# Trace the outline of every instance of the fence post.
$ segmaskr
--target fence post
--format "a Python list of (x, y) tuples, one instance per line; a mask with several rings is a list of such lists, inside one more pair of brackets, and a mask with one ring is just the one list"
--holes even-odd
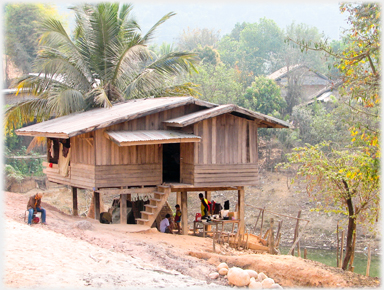
[(341, 234), (341, 241), (340, 254), (340, 258), (338, 267), (341, 268), (342, 266), (343, 255), (344, 241), (344, 229)]
[(336, 231), (337, 237), (337, 245), (336, 250), (337, 264), (336, 264), (338, 268), (339, 266), (339, 220), (337, 223), (337, 233)]
[[(293, 245), (294, 244), (298, 236), (299, 228), (299, 223), (300, 219), (299, 221), (301, 214), (301, 210), (299, 210), (298, 213), (296, 225), (294, 233)], [(300, 246), (299, 242), (297, 243), (298, 249), (298, 255), (300, 255)], [(293, 248), (292, 254), (294, 257), (294, 250)]]
[(372, 245), (368, 244), (368, 256), (367, 265), (366, 272), (366, 276), (369, 276), (370, 269), (371, 257), (371, 246)]

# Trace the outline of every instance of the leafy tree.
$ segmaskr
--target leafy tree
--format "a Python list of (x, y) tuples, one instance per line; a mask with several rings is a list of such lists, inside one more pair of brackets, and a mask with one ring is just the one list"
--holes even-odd
[(245, 93), (239, 102), (240, 105), (244, 107), (264, 114), (269, 115), (276, 117), (280, 117), (280, 114), (286, 106), (285, 100), (281, 96), (279, 87), (273, 80), (262, 77), (256, 77), (254, 81), (251, 86), (247, 88)]
[(244, 94), (243, 85), (239, 82), (236, 70), (227, 68), (224, 64), (220, 63), (215, 66), (209, 63), (203, 63), (198, 67), (199, 73), (197, 74), (193, 74), (187, 79), (191, 82), (198, 85), (197, 89), (200, 94), (200, 98), (207, 101), (220, 104), (224, 104), (228, 103), (237, 104), (237, 96)]
[(294, 152), (288, 154), (288, 163), (277, 165), (286, 168), (298, 165), (297, 175), (304, 178), (307, 185), (307, 191), (310, 197), (317, 201), (317, 210), (342, 214), (348, 217), (346, 252), (344, 260), (342, 264), (342, 269), (346, 270), (353, 254), (355, 245), (353, 241), (356, 237), (357, 226), (357, 222), (372, 224), (377, 220), (380, 209), (380, 181), (378, 174), (377, 160), (373, 159), (367, 154), (359, 150), (342, 150), (338, 151), (331, 148), (330, 143), (323, 142), (314, 146), (308, 145), (294, 149)]
[(284, 44), (284, 36), (282, 31), (272, 19), (261, 18), (258, 23), (251, 23), (253, 24), (244, 23), (235, 27), (231, 34), (228, 35), (223, 38), (217, 46), (223, 62), (231, 66), (237, 66), (242, 71), (253, 72), (253, 74), (257, 76), (261, 74), (265, 74), (269, 60), (272, 56), (280, 52)]
[[(352, 25), (345, 33), (345, 49), (340, 53), (333, 51), (326, 41), (313, 44), (297, 41), (303, 50), (313, 50), (324, 51), (338, 59), (336, 65), (342, 74), (344, 83), (339, 91), (345, 106), (350, 111), (346, 119), (352, 137), (350, 149), (337, 151), (331, 150), (329, 144), (325, 143), (296, 149), (297, 153), (289, 154), (287, 167), (295, 164), (299, 164), (298, 173), (306, 178), (309, 193), (317, 199), (323, 200), (325, 210), (334, 210), (330, 205), (338, 207), (336, 211), (348, 215), (348, 226), (346, 248), (346, 254), (342, 267), (346, 271), (354, 252), (354, 241), (356, 237), (356, 224), (362, 219), (371, 223), (378, 219), (380, 208), (380, 159), (381, 153), (379, 141), (380, 135), (379, 123), (380, 119), (380, 79), (381, 75), (380, 56), (380, 18), (381, 10), (378, 3), (340, 4), (340, 10), (349, 12), (348, 22)], [(329, 153), (324, 153), (325, 148)]]
[(13, 63), (25, 73), (28, 73), (32, 71), (32, 64), (37, 55), (38, 45), (40, 34), (38, 30), (39, 20), (49, 16), (50, 15), (58, 18), (59, 16), (55, 7), (50, 4), (20, 3), (18, 4), (6, 4), (4, 8), (5, 9), (4, 18), (4, 28), (5, 52)]
[(206, 28), (201, 29), (199, 28), (192, 29), (188, 28), (187, 31), (183, 30), (183, 32), (178, 38), (177, 45), (180, 50), (192, 51), (199, 47), (203, 47), (208, 46), (215, 47), (220, 38), (220, 32), (218, 31), (210, 30)]
[(221, 62), (220, 57), (220, 55), (217, 50), (210, 46), (206, 46), (202, 48), (200, 45), (199, 47), (194, 50), (197, 54), (199, 58), (202, 63), (209, 63), (215, 66), (217, 65)]
[(41, 46), (35, 66), (37, 74), (25, 76), (17, 82), (18, 89), (27, 89), (38, 97), (38, 99), (21, 102), (9, 108), (6, 112), (6, 127), (18, 126), (36, 116), (38, 122), (53, 116), (58, 117), (78, 111), (85, 110), (95, 107), (110, 107), (114, 103), (128, 99), (167, 95), (194, 94), (193, 86), (186, 84), (175, 83), (177, 77), (195, 69), (196, 55), (186, 52), (174, 52), (155, 58), (147, 46), (158, 26), (175, 14), (171, 12), (161, 18), (145, 35), (141, 34), (139, 24), (131, 17), (132, 5), (128, 4), (120, 5), (116, 3), (82, 4), (73, 8), (76, 18), (75, 37), (73, 41), (64, 29), (61, 22), (52, 18), (42, 22), (42, 31)]

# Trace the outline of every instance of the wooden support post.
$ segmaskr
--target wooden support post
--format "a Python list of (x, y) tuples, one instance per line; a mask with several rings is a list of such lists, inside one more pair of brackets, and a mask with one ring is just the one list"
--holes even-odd
[(308, 249), (304, 248), (304, 259), (307, 259), (307, 250)]
[(371, 257), (371, 246), (369, 243), (368, 248), (368, 256), (367, 265), (366, 272), (366, 276), (369, 276), (370, 269)]
[(78, 216), (78, 210), (77, 193), (77, 187), (72, 187), (73, 204), (73, 216)]
[(282, 226), (282, 222), (284, 221), (280, 220), (278, 223), (278, 227), (276, 235), (276, 240), (280, 239), (279, 238), (280, 232)]
[(99, 192), (95, 192), (93, 193), (94, 199), (94, 205), (95, 215), (95, 219), (98, 220), (100, 219), (100, 194)]
[(182, 193), (181, 191), (181, 210), (182, 214), (181, 221), (182, 231), (182, 235), (188, 235), (188, 229), (189, 231), (188, 224), (188, 218), (187, 199), (187, 191), (183, 191)]
[(181, 202), (181, 192), (176, 192), (176, 204), (179, 204), (180, 206)]
[(245, 193), (243, 185), (238, 191), (238, 209), (239, 227), (239, 233), (243, 235), (245, 231), (245, 220), (244, 222), (245, 214)]
[(344, 239), (344, 229), (341, 234), (341, 239), (340, 254), (339, 266), (341, 269), (342, 265), (343, 257)]
[(120, 194), (120, 223), (123, 224), (127, 224), (127, 194)]

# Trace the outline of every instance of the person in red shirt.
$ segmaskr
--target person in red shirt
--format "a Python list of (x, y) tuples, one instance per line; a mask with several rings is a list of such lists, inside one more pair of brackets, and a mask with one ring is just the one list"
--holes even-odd
[(181, 216), (180, 205), (178, 204), (175, 206), (176, 210), (175, 216), (174, 220), (178, 230), (178, 232), (176, 233), (180, 234), (181, 228), (180, 224), (181, 222)]

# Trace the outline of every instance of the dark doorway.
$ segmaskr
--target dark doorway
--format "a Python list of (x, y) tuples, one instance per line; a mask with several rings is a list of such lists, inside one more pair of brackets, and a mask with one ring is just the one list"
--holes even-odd
[(180, 143), (172, 143), (170, 144), (163, 144), (163, 182), (180, 182)]

